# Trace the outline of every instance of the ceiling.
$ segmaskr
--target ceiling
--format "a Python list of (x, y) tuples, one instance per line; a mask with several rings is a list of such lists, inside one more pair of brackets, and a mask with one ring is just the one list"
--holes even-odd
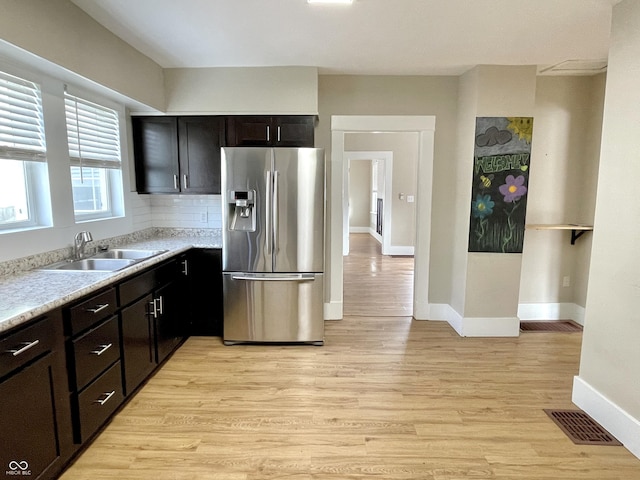
[(109, 30), (165, 68), (261, 66), (316, 66), (322, 74), (400, 75), (459, 75), (477, 64), (538, 65), (540, 70), (568, 61), (581, 61), (575, 72), (571, 63), (564, 63), (563, 73), (589, 72), (593, 61), (606, 61), (608, 49), (612, 5), (620, 0), (355, 0), (352, 5), (311, 5), (301, 0), (71, 0)]

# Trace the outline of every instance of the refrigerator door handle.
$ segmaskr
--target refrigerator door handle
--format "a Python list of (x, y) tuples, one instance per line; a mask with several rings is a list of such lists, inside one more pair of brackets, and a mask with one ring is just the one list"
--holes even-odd
[(273, 231), (272, 228), (272, 173), (270, 170), (266, 172), (266, 186), (265, 193), (266, 191), (265, 227), (265, 231), (267, 255), (271, 255), (273, 253), (272, 238)]
[(278, 203), (278, 182), (279, 172), (274, 170), (273, 175), (273, 196), (272, 205), (273, 211), (272, 215), (273, 231), (273, 252), (276, 253), (279, 251), (278, 242)]
[(295, 281), (299, 282), (310, 281), (315, 281), (315, 274), (311, 273), (305, 273), (303, 274), (295, 274), (275, 276), (270, 276), (247, 274), (240, 274), (230, 276), (234, 280), (257, 281), (263, 281), (267, 282), (278, 281)]

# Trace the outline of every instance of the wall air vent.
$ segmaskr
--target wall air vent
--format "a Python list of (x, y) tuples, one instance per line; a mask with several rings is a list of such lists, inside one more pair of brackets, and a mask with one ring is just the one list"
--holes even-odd
[(542, 66), (538, 68), (538, 75), (594, 75), (605, 72), (607, 68), (607, 59), (602, 59), (600, 60), (568, 60), (549, 66)]

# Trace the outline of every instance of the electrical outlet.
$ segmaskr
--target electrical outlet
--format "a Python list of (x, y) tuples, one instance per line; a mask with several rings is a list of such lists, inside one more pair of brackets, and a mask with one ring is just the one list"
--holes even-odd
[(201, 212), (200, 222), (202, 223), (206, 223), (208, 222), (207, 213), (208, 212)]
[(562, 286), (565, 287), (569, 287), (570, 285), (570, 276), (565, 276), (563, 277)]

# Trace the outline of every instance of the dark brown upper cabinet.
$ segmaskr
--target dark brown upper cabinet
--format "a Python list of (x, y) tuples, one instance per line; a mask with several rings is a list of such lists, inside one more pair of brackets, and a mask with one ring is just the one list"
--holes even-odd
[(220, 149), (223, 144), (225, 133), (225, 117), (211, 116), (181, 117), (168, 116), (132, 117), (133, 136), (136, 176), (136, 190), (140, 193), (220, 194)]
[(286, 147), (314, 147), (314, 130), (315, 118), (311, 116), (228, 116), (227, 121), (227, 146), (263, 146)]

